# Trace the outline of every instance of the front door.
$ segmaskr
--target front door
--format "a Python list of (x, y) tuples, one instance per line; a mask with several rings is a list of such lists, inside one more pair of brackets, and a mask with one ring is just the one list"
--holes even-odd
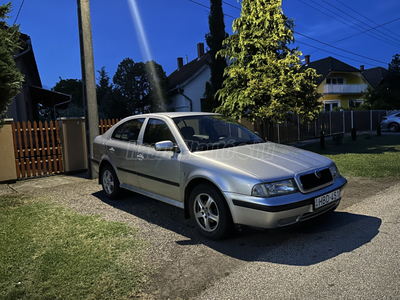
[(177, 143), (171, 131), (166, 123), (162, 120), (154, 118), (150, 118), (147, 123), (143, 138), (143, 144), (137, 146), (136, 167), (140, 188), (147, 191), (178, 201), (180, 200), (180, 169), (179, 156), (180, 154), (174, 151), (155, 151), (155, 145), (157, 142), (169, 140), (175, 144)]

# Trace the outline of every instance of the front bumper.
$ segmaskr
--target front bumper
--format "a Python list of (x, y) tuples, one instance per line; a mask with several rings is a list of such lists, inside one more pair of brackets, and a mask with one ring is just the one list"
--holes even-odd
[[(244, 225), (265, 228), (274, 228), (289, 225), (315, 217), (337, 207), (340, 203), (347, 180), (343, 176), (338, 176), (332, 185), (316, 191), (307, 194), (297, 193), (284, 196), (265, 198), (254, 197), (227, 192), (224, 193), (227, 199), (232, 215), (234, 223)], [(340, 188), (340, 198), (318, 209), (314, 209), (314, 199), (318, 197), (329, 193)]]

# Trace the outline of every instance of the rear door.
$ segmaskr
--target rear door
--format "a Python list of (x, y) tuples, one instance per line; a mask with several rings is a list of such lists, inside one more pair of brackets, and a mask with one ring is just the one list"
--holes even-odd
[(135, 163), (137, 147), (137, 141), (140, 131), (145, 119), (143, 117), (138, 119), (131, 119), (120, 125), (116, 128), (106, 146), (106, 151), (117, 169), (117, 175), (120, 183), (125, 183), (133, 186), (138, 187), (138, 183), (137, 176), (135, 172)]

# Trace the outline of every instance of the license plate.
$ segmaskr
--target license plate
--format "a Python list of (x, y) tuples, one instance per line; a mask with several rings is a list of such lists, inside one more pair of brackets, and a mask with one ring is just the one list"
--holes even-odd
[(339, 199), (340, 197), (340, 191), (339, 189), (334, 191), (319, 197), (315, 198), (314, 204), (314, 208), (317, 209), (326, 205), (330, 203)]

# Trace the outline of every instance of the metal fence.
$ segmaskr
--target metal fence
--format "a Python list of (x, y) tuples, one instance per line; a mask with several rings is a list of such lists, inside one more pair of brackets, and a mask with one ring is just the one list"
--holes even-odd
[(296, 115), (291, 115), (282, 124), (262, 122), (255, 124), (255, 130), (262, 134), (270, 141), (281, 143), (288, 143), (303, 140), (312, 139), (320, 136), (322, 131), (323, 131), (325, 135), (331, 135), (339, 133), (349, 133), (353, 127), (358, 131), (372, 131), (377, 129), (383, 116), (387, 115), (387, 110), (368, 110), (366, 111), (339, 111), (321, 112), (314, 122), (304, 122)]

